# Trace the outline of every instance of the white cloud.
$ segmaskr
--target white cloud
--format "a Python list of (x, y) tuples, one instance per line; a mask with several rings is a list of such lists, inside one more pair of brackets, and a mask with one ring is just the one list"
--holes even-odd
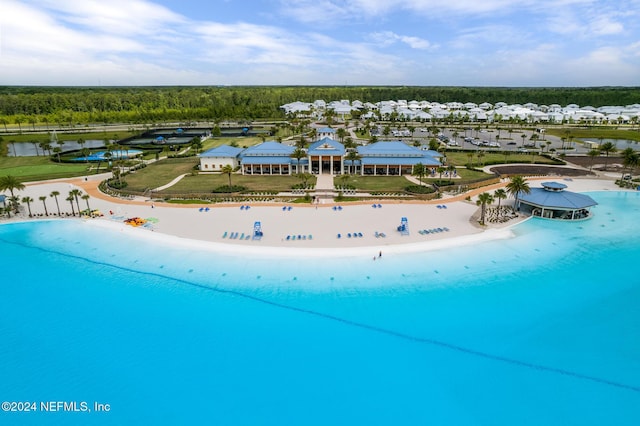
[[(282, 0), (281, 4), (291, 6), (290, 15), (298, 21), (293, 22), (284, 16), (267, 15), (262, 11), (247, 15), (244, 22), (215, 21), (210, 19), (195, 20), (147, 0), (4, 0), (0, 20), (0, 84), (260, 84), (341, 84), (578, 85), (580, 81), (601, 85), (636, 84), (640, 69), (638, 62), (638, 12), (629, 8), (619, 12), (606, 1), (597, 4), (592, 0), (521, 0), (453, 1), (417, 0)], [(302, 19), (313, 25), (298, 25)], [(519, 13), (504, 17), (516, 9)]]
[(593, 34), (598, 35), (607, 35), (618, 34), (624, 31), (624, 26), (621, 22), (613, 20), (613, 18), (609, 16), (604, 16), (600, 15), (593, 20), (590, 25), (590, 30)]
[(406, 44), (414, 49), (427, 49), (433, 47), (429, 41), (418, 37), (399, 35), (391, 31), (385, 31), (383, 32), (379, 32), (373, 33), (369, 36), (377, 43), (384, 46), (388, 46), (397, 42), (401, 42)]

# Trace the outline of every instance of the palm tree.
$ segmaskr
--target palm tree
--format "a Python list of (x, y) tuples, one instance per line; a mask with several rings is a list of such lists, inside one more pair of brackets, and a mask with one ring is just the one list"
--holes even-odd
[(86, 163), (90, 162), (89, 161), (90, 150), (87, 148), (82, 148), (80, 151), (80, 155), (85, 158)]
[(338, 136), (340, 142), (343, 142), (345, 137), (346, 137), (347, 133), (346, 129), (342, 128), (338, 128), (336, 131), (336, 135)]
[(57, 158), (57, 161), (60, 162), (60, 155), (62, 151), (61, 147), (58, 146), (53, 148), (53, 153), (56, 154)]
[(457, 168), (453, 165), (451, 164), (446, 167), (446, 170), (449, 174), (449, 181), (452, 182), (453, 173), (456, 169)]
[(26, 203), (28, 207), (29, 217), (32, 217), (32, 211), (31, 213), (30, 203), (34, 201), (34, 199), (28, 196), (24, 196), (21, 201), (24, 203)]
[(496, 190), (495, 189), (493, 196), (494, 198), (498, 200), (498, 205), (497, 209), (498, 213), (498, 217), (500, 216), (501, 208), (500, 204), (502, 199), (506, 199), (507, 198), (507, 194), (505, 190), (506, 189), (500, 188)]
[(300, 147), (299, 147), (294, 150), (294, 151), (290, 156), (295, 159), (297, 160), (296, 173), (300, 173), (300, 160), (305, 157), (306, 157), (307, 153)]
[(55, 200), (57, 208), (58, 214), (58, 216), (61, 216), (60, 208), (59, 206), (58, 197), (60, 194), (60, 192), (58, 191), (53, 191), (50, 193), (50, 197), (53, 197)]
[(482, 161), (480, 160), (485, 156), (484, 152), (480, 151), (477, 152), (478, 161), (479, 165), (483, 165)]
[(356, 160), (357, 162), (361, 158), (357, 151), (349, 151), (346, 156), (345, 159), (349, 161), (350, 161), (351, 164), (350, 173), (355, 173), (355, 169), (354, 165)]
[(509, 183), (505, 187), (508, 194), (514, 197), (515, 201), (514, 205), (518, 211), (519, 209), (519, 197), (521, 193), (525, 194), (529, 194), (531, 191), (530, 187), (526, 180), (521, 175), (511, 176)]
[(606, 171), (607, 167), (608, 159), (610, 153), (615, 153), (617, 150), (615, 146), (612, 142), (606, 142), (600, 146), (599, 149), (600, 151), (605, 153), (606, 158), (605, 159), (605, 163), (604, 170)]
[(85, 200), (87, 207), (88, 215), (91, 215), (91, 211), (89, 203), (90, 195), (88, 194), (84, 194), (80, 197), (84, 200)]
[(25, 185), (21, 182), (15, 177), (10, 175), (0, 177), (0, 191), (8, 190), (11, 194), (11, 198), (15, 196), (14, 191), (20, 191), (25, 189)]
[(48, 211), (47, 207), (46, 202), (47, 197), (45, 196), (40, 196), (39, 199), (40, 200), (42, 201), (45, 211), (45, 215), (48, 216)]
[(75, 216), (74, 203), (73, 205), (74, 197), (71, 195), (69, 195), (66, 199), (66, 201), (69, 201), (72, 209), (72, 215)]
[(622, 151), (623, 163), (623, 168), (621, 180), (622, 178), (623, 180), (627, 170), (630, 172), (638, 165), (639, 160), (639, 156), (637, 152), (630, 147)]
[(440, 185), (441, 177), (442, 179), (442, 174), (446, 171), (445, 167), (441, 166), (440, 165), (437, 169), (437, 171), (439, 174), (439, 181), (438, 185)]
[(231, 179), (231, 175), (234, 171), (234, 169), (230, 164), (226, 164), (228, 165), (223, 166), (220, 173), (225, 174), (228, 176), (229, 188), (233, 187), (232, 186)]
[(591, 171), (592, 169), (595, 158), (600, 156), (600, 151), (596, 149), (591, 149), (587, 154), (591, 159), (589, 170)]
[(413, 166), (412, 175), (418, 177), (420, 184), (421, 187), (422, 185), (422, 179), (425, 175), (426, 174), (426, 170), (425, 166), (421, 163), (418, 163)]
[(493, 202), (493, 196), (486, 192), (482, 192), (484, 193), (479, 194), (476, 203), (477, 205), (481, 206), (481, 213), (480, 222), (483, 226), (485, 224), (485, 220), (486, 208), (487, 204), (489, 204)]
[(19, 210), (20, 199), (16, 196), (11, 196), (9, 200), (10, 200), (10, 205), (9, 210), (13, 210), (15, 214), (18, 214)]
[(473, 168), (473, 161), (474, 153), (472, 152), (468, 152), (467, 155), (469, 162), (470, 169), (471, 168)]
[(43, 152), (44, 153), (48, 152), (50, 156), (51, 154), (51, 147), (52, 149), (50, 142), (47, 140), (45, 140), (41, 142), (40, 141), (39, 145)]
[(74, 189), (69, 192), (69, 196), (73, 197), (75, 199), (78, 212), (80, 212), (79, 203), (79, 198), (82, 194), (82, 192), (78, 189)]

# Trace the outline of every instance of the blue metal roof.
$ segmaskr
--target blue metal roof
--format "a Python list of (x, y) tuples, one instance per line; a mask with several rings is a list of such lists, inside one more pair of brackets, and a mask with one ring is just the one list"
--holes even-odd
[(543, 188), (531, 188), (531, 192), (528, 194), (520, 193), (519, 200), (524, 203), (540, 207), (563, 209), (578, 209), (590, 207), (599, 204), (588, 195), (565, 191), (550, 191)]
[(421, 163), (426, 166), (437, 166), (441, 165), (440, 161), (437, 159), (440, 155), (432, 151), (424, 151), (415, 147), (410, 146), (403, 142), (399, 141), (384, 141), (360, 147), (358, 147), (358, 152), (362, 159), (362, 165), (413, 165)]
[[(243, 165), (296, 165), (298, 164), (297, 160), (288, 156), (251, 156), (247, 157), (243, 157), (241, 161), (242, 166)], [(305, 158), (300, 160), (300, 165), (308, 164), (308, 162)]]
[(336, 131), (335, 129), (328, 127), (323, 127), (325, 128), (321, 128), (317, 129), (317, 132), (320, 133), (335, 133)]
[(208, 150), (200, 154), (200, 157), (208, 157), (229, 158), (236, 158), (243, 150), (243, 148), (228, 146), (230, 145), (221, 145), (221, 146)]
[(267, 141), (262, 143), (248, 148), (241, 153), (242, 158), (258, 156), (289, 156), (295, 151), (295, 147), (281, 144), (281, 143), (274, 141)]
[[(362, 165), (410, 165), (412, 166), (421, 163), (426, 166), (439, 166), (442, 164), (440, 162), (430, 157), (362, 157), (361, 162)], [(350, 164), (349, 162), (345, 162), (345, 164)]]
[(403, 157), (423, 157), (426, 152), (417, 148), (410, 146), (403, 142), (399, 141), (383, 141), (356, 148), (361, 156), (380, 156)]
[(547, 188), (555, 190), (562, 190), (568, 187), (567, 186), (567, 185), (561, 183), (555, 182), (543, 182), (541, 185), (545, 188)]
[(309, 155), (328, 155), (341, 156), (345, 154), (345, 149), (343, 144), (330, 138), (324, 138), (311, 144), (308, 150)]

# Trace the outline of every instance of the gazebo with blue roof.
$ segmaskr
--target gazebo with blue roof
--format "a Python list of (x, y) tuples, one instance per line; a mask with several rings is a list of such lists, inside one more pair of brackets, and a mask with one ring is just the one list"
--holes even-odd
[(599, 204), (589, 196), (565, 190), (567, 185), (557, 182), (543, 182), (541, 188), (531, 188), (531, 193), (527, 194), (520, 192), (518, 199), (522, 211), (531, 215), (551, 219), (576, 220), (589, 218), (591, 215), (589, 208)]

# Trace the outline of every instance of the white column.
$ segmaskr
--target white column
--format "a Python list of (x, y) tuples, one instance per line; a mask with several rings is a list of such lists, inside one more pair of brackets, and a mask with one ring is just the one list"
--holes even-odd
[(332, 155), (328, 158), (330, 158), (330, 175), (333, 176), (333, 161), (334, 157)]
[(319, 168), (318, 173), (319, 175), (322, 174), (322, 155), (319, 155), (318, 158)]

